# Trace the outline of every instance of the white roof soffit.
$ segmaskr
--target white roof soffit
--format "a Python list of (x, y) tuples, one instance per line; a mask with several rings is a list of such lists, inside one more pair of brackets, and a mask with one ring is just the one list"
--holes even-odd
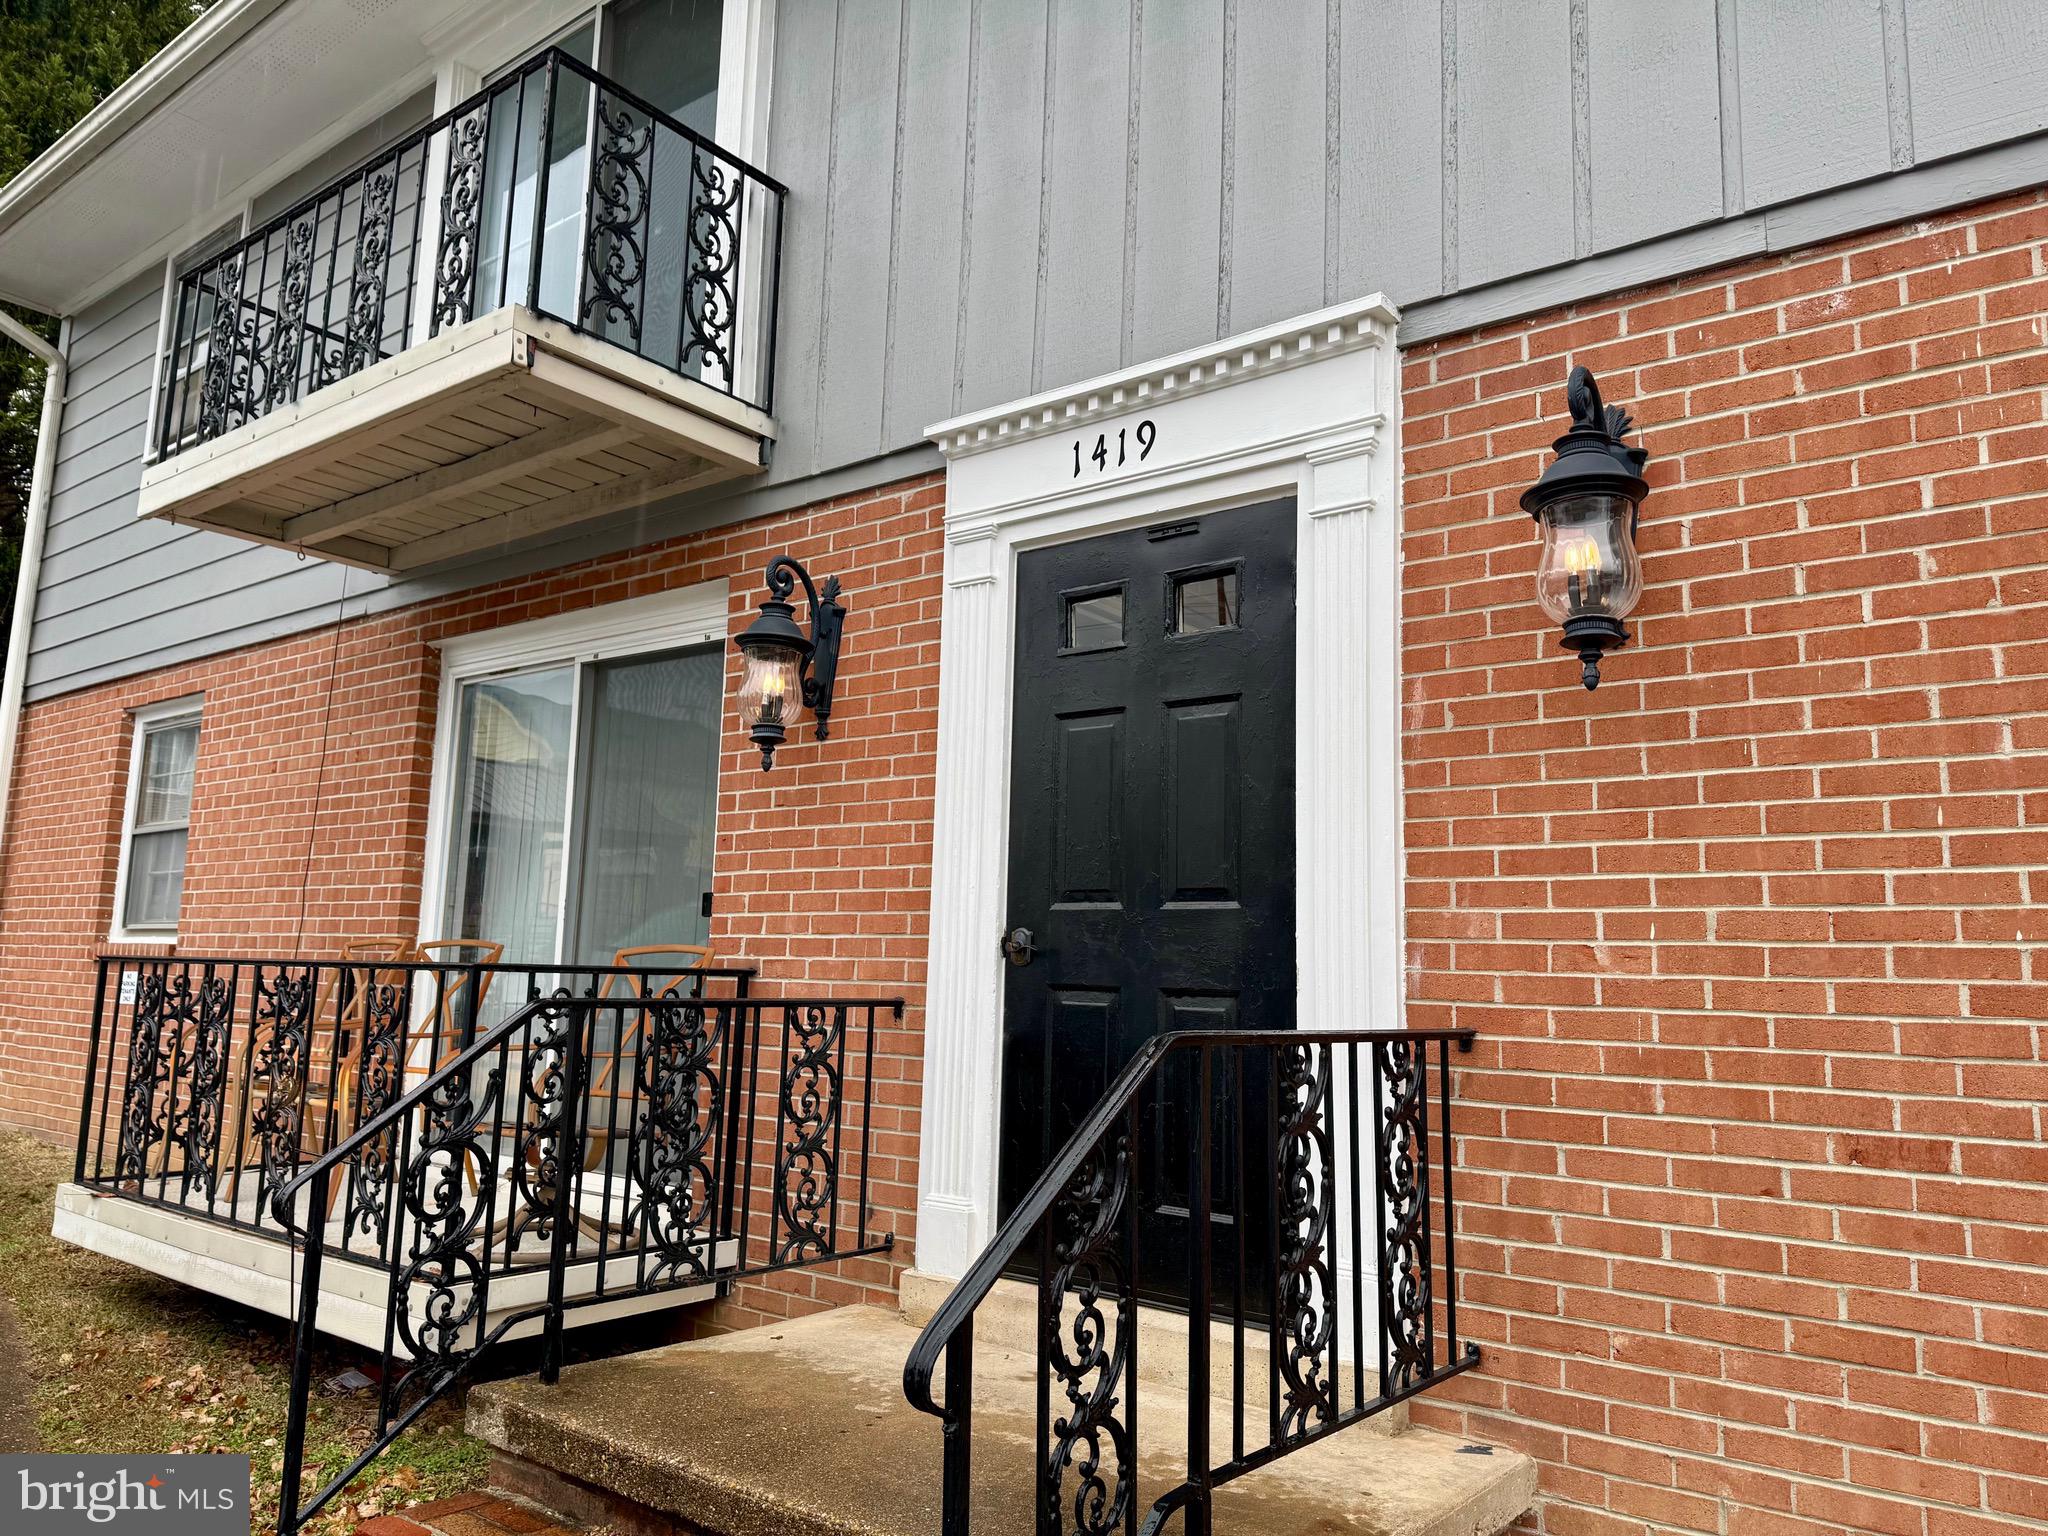
[(204, 235), (204, 222), (357, 123), (403, 99), (432, 75), (424, 40), (476, 0), (220, 0), (0, 190), (0, 297), (52, 314), (70, 314), (120, 280)]

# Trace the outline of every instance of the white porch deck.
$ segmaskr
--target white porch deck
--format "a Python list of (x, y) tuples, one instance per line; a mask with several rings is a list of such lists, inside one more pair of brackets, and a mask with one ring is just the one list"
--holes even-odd
[[(295, 1314), (302, 1255), (268, 1222), (262, 1230), (227, 1223), (256, 1221), (256, 1180), (251, 1177), (231, 1209), (225, 1197), (208, 1206), (197, 1196), (188, 1197), (189, 1209), (177, 1209), (174, 1188), (166, 1203), (134, 1199), (67, 1181), (57, 1189), (52, 1234), (61, 1240), (285, 1319)], [(356, 1254), (344, 1252), (342, 1222), (328, 1220), (317, 1323), (320, 1332), (380, 1351), (385, 1347), (391, 1276), (359, 1235)], [(573, 1327), (703, 1302), (717, 1295), (716, 1284), (704, 1284), (575, 1305), (603, 1289), (629, 1290), (642, 1262), (638, 1245), (620, 1246), (615, 1232), (601, 1266), (588, 1231), (582, 1244), (590, 1256), (572, 1261), (565, 1271), (566, 1326)], [(518, 1244), (511, 1259), (535, 1267), (491, 1275), (484, 1327), (486, 1334), (508, 1316), (533, 1308), (537, 1313), (510, 1326), (507, 1339), (538, 1335), (548, 1286), (546, 1241), (529, 1235)], [(415, 1283), (411, 1300), (414, 1318), (420, 1318), (428, 1288)], [(728, 1240), (715, 1250), (719, 1265), (731, 1264), (736, 1246)], [(595, 1184), (584, 1204), (586, 1217), (597, 1216), (599, 1192)], [(295, 1216), (303, 1226), (307, 1213), (303, 1195)], [(394, 1335), (391, 1347), (403, 1356), (403, 1339)], [(502, 1262), (500, 1242), (493, 1241), (493, 1261)]]

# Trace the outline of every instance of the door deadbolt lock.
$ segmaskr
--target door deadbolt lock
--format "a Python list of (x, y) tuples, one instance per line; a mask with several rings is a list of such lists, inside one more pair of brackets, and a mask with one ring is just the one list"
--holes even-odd
[(1000, 939), (1001, 951), (1011, 965), (1020, 967), (1030, 964), (1036, 953), (1033, 936), (1030, 930), (1020, 926), (1012, 929)]

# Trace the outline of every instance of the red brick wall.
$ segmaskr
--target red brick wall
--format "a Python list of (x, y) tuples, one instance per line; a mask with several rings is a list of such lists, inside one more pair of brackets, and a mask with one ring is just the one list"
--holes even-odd
[[(1412, 351), (1405, 358), (1404, 658), (1408, 972), (1414, 1022), (1475, 1026), (1485, 1037), (1460, 1080), (1461, 1324), (1483, 1343), (1485, 1364), (1415, 1416), (1525, 1449), (1543, 1462), (1543, 1499), (1529, 1529), (1589, 1536), (1681, 1531), (1733, 1536), (2018, 1536), (2048, 1514), (2048, 649), (2047, 200), (2037, 196), (1628, 294)], [(1628, 645), (1589, 696), (1533, 600), (1535, 530), (1515, 503), (1563, 422), (1566, 365), (1585, 362), (1638, 417), (1653, 455), (1641, 540), (1648, 586)]]
[[(904, 1023), (879, 1037), (874, 1200), (884, 1228), (909, 1238), (913, 1213), (935, 736), (943, 481), (931, 477), (98, 687), (34, 705), (25, 712), (0, 897), (0, 1122), (66, 1141), (73, 1137), (96, 954), (106, 951), (131, 738), (127, 710), (194, 692), (205, 696), (178, 948), (186, 954), (331, 955), (342, 937), (417, 932), (441, 639), (719, 578), (730, 581), (732, 632), (750, 621), (767, 560), (785, 550), (846, 583), (849, 614), (829, 744), (802, 726), (768, 775), (734, 726), (721, 759), (712, 941), (723, 963), (756, 965), (766, 985), (906, 996)], [(842, 1266), (838, 1277), (794, 1274), (742, 1297), (754, 1313), (783, 1311), (803, 1297), (834, 1301), (894, 1292), (893, 1271), (910, 1259), (906, 1241), (893, 1262)], [(728, 662), (728, 696), (738, 681), (737, 653)]]

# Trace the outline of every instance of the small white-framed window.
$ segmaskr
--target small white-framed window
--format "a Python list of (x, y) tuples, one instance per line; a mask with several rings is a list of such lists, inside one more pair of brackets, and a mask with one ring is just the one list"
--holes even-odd
[(162, 941), (176, 937), (183, 891), (191, 807), (201, 722), (201, 700), (185, 698), (138, 709), (132, 715), (132, 739), (114, 897), (111, 941)]

